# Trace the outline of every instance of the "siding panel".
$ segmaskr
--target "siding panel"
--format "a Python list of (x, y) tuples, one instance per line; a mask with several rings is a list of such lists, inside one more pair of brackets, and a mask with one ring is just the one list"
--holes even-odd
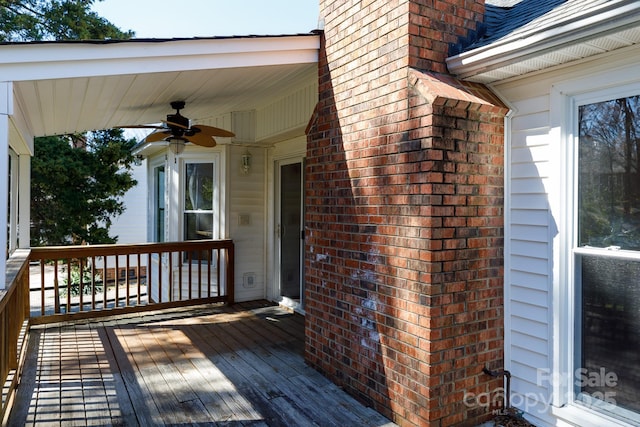
[(528, 210), (512, 209), (510, 213), (511, 213), (511, 224), (519, 224), (524, 225), (526, 224), (534, 226), (545, 226), (545, 227), (549, 225), (549, 212), (546, 210)]
[(522, 193), (520, 194), (529, 193), (545, 193), (546, 189), (548, 185), (548, 179), (541, 179), (537, 177), (535, 178), (529, 178), (515, 179), (511, 181), (512, 189), (512, 193)]
[(548, 250), (548, 244), (545, 242), (536, 242), (517, 240), (511, 240), (511, 253), (515, 255), (526, 256), (534, 257), (540, 259), (546, 259)]
[(547, 240), (548, 232), (546, 227), (542, 227), (526, 225), (513, 225), (510, 227), (511, 233), (511, 238), (525, 241), (538, 242), (546, 242)]
[(515, 102), (516, 113), (511, 123), (512, 132), (508, 151), (508, 179), (505, 268), (505, 288), (506, 342), (509, 368), (512, 374), (512, 388), (515, 393), (539, 400), (546, 400), (549, 392), (546, 384), (539, 384), (539, 369), (549, 369), (551, 365), (550, 308), (551, 257), (549, 240), (551, 227), (549, 208), (549, 191), (554, 176), (549, 133), (549, 96), (545, 94)]
[[(230, 177), (229, 200), (230, 204), (229, 213), (229, 233), (235, 244), (236, 264), (235, 278), (236, 286), (236, 300), (245, 301), (264, 298), (266, 290), (266, 271), (264, 254), (266, 250), (265, 235), (265, 183), (264, 179), (265, 173), (265, 149), (251, 148), (251, 168), (249, 174), (243, 174), (240, 167), (241, 163), (241, 157), (247, 148), (233, 146), (230, 150), (230, 162), (229, 169)], [(249, 283), (245, 283), (245, 275), (251, 276), (253, 280)]]
[(523, 271), (511, 271), (511, 292), (516, 287), (520, 287), (534, 291), (540, 291), (548, 296), (549, 286), (549, 279), (546, 274), (542, 275)]

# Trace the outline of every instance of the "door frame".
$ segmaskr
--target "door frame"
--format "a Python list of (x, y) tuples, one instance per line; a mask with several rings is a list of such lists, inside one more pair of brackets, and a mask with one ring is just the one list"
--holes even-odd
[(279, 229), (281, 210), (281, 168), (284, 166), (299, 163), (302, 169), (301, 184), (301, 205), (300, 210), (302, 230), (304, 227), (304, 156), (298, 155), (285, 157), (273, 158), (273, 200), (273, 219), (271, 223), (271, 227), (273, 231), (273, 260), (272, 264), (273, 278), (273, 284), (269, 292), (269, 297), (280, 304), (296, 311), (304, 314), (304, 245), (301, 239), (300, 248), (300, 286), (301, 296), (299, 301), (282, 296), (281, 287), (281, 253)]

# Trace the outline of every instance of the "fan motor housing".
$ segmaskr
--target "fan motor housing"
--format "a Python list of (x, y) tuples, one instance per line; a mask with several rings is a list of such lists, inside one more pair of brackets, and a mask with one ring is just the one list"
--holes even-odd
[(172, 123), (174, 123), (186, 129), (190, 128), (191, 126), (190, 119), (179, 114), (179, 113), (177, 114), (171, 114), (167, 115), (167, 122)]

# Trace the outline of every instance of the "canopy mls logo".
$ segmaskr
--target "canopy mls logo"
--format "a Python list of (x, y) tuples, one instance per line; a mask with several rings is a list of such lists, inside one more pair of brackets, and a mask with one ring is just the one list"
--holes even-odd
[(516, 408), (529, 413), (535, 412), (542, 413), (548, 412), (553, 400), (552, 390), (557, 386), (562, 386), (569, 394), (578, 393), (583, 397), (582, 403), (602, 409), (611, 409), (616, 406), (616, 392), (611, 390), (618, 386), (619, 376), (615, 373), (602, 367), (596, 371), (590, 371), (585, 368), (576, 369), (573, 375), (552, 373), (550, 369), (537, 369), (537, 378), (536, 385), (548, 389), (549, 393), (540, 392), (516, 393), (507, 397), (507, 390), (503, 387), (499, 387), (489, 392), (477, 393), (465, 391), (463, 402), (468, 408), (479, 407), (490, 410), (495, 414), (502, 414), (511, 408), (505, 408), (505, 402), (509, 402), (509, 406)]
[(569, 375), (563, 375), (555, 373), (551, 373), (549, 369), (537, 369), (537, 385), (541, 386), (550, 385), (554, 387), (558, 384), (567, 390), (570, 398), (573, 392), (583, 397), (579, 400), (584, 404), (604, 409), (613, 409), (617, 404), (615, 397), (616, 393), (613, 389), (618, 386), (619, 378), (615, 372), (607, 371), (605, 367), (601, 367), (596, 371), (591, 371), (586, 368), (580, 368), (575, 370), (573, 378)]
[(619, 381), (618, 376), (615, 372), (608, 372), (603, 366), (597, 371), (590, 371), (586, 368), (580, 368), (575, 370), (573, 378), (568, 375), (559, 374), (555, 373), (551, 373), (549, 369), (537, 369), (537, 386), (543, 386), (547, 384), (553, 386), (559, 385), (566, 386), (572, 381), (575, 386), (580, 388), (589, 387), (608, 387), (612, 388), (617, 386)]

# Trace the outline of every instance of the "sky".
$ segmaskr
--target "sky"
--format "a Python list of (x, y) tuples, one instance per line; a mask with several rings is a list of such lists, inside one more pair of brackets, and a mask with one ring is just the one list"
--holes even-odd
[(94, 2), (92, 9), (102, 17), (108, 20), (122, 30), (134, 30), (137, 38), (178, 38), (251, 35), (273, 35), (307, 33), (318, 28), (318, 8), (319, 0), (103, 0)]

